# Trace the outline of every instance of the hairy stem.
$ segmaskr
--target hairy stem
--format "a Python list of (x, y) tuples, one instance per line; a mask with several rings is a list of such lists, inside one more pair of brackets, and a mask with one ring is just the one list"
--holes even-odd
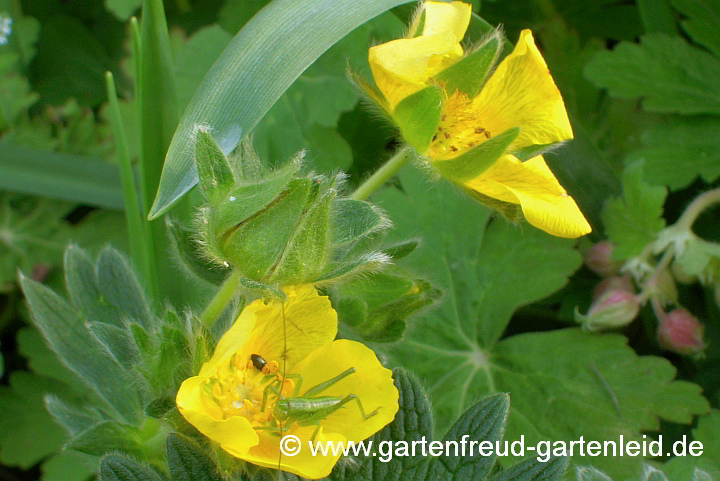
[(210, 302), (200, 317), (202, 323), (209, 328), (211, 328), (216, 319), (220, 316), (232, 299), (236, 291), (237, 285), (241, 275), (238, 270), (233, 270), (230, 275)]
[(409, 159), (411, 154), (409, 149), (403, 149), (399, 151), (374, 173), (362, 184), (358, 188), (350, 197), (355, 200), (365, 200), (374, 192), (383, 185), (402, 167), (406, 164)]

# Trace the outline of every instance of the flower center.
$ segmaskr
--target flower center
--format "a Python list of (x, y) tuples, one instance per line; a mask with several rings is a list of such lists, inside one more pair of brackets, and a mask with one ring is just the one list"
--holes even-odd
[(472, 102), (466, 95), (456, 92), (446, 100), (444, 107), (444, 114), (439, 124), (435, 135), (432, 140), (428, 154), (432, 158), (443, 160), (456, 157), (491, 138), (493, 134), (480, 123), (476, 111), (472, 109)]
[(219, 407), (224, 419), (234, 416), (242, 416), (251, 421), (253, 427), (264, 427), (273, 420), (276, 401), (280, 398), (289, 397), (293, 390), (295, 385), (292, 380), (285, 378), (277, 371), (279, 364), (275, 361), (267, 362), (266, 366), (261, 370), (254, 365), (252, 360), (246, 359), (239, 353), (235, 353), (228, 362), (218, 366), (216, 373), (205, 382), (204, 391), (207, 400)]

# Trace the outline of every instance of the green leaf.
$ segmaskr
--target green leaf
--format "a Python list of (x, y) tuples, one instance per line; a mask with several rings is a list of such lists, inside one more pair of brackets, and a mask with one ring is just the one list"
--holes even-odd
[[(355, 27), (388, 9), (403, 2), (403, 0), (374, 0), (365, 2), (320, 0), (299, 3), (292, 0), (278, 0), (269, 5), (254, 16), (234, 39), (213, 66), (196, 93), (182, 118), (168, 153), (160, 186), (151, 213), (154, 218), (163, 213), (197, 182), (197, 177), (188, 148), (191, 139), (189, 135), (199, 124), (206, 124), (212, 129), (221, 148), (226, 154), (235, 147), (243, 136), (247, 135), (300, 74), (321, 54)], [(257, 75), (258, 71), (273, 72), (272, 76)]]
[(53, 266), (61, 264), (63, 252), (70, 232), (69, 225), (64, 219), (72, 207), (70, 204), (33, 197), (0, 192), (0, 223), (4, 226), (3, 234), (0, 238), (0, 292), (14, 289), (18, 270), (31, 274), (36, 267), (45, 272), (44, 276)]
[(90, 258), (83, 250), (76, 246), (71, 245), (66, 249), (64, 266), (68, 291), (73, 304), (82, 311), (83, 315), (91, 321), (99, 321), (118, 326), (123, 326), (122, 314), (111, 304), (107, 302), (100, 290), (94, 264)]
[[(508, 394), (496, 394), (485, 399), (472, 407), (462, 415), (455, 425), (448, 431), (443, 440), (447, 447), (451, 441), (458, 442), (464, 440), (489, 441), (495, 446), (502, 440), (510, 406), (510, 400)], [(427, 475), (425, 480), (482, 480), (487, 478), (495, 462), (496, 453), (486, 456), (474, 454), (468, 450), (466, 454), (450, 456), (446, 454), (432, 459)]]
[(111, 70), (116, 77), (120, 77), (120, 71), (96, 36), (77, 18), (66, 15), (55, 15), (43, 22), (37, 52), (32, 64), (35, 90), (41, 95), (41, 102), (57, 105), (74, 96), (81, 105), (97, 106), (106, 100), (106, 93), (104, 73)]
[(219, 202), (231, 188), (235, 185), (236, 181), (228, 160), (208, 132), (203, 130), (198, 130), (195, 143), (195, 155), (196, 169), (198, 174), (200, 186), (206, 198), (213, 204)]
[(52, 152), (45, 152), (22, 146), (2, 142), (0, 150), (0, 189), (71, 201), (94, 206), (116, 209), (122, 209), (124, 205), (119, 171), (116, 166), (97, 160), (69, 154)]
[[(679, 113), (684, 114), (720, 113), (720, 85), (714, 80), (720, 76), (720, 58), (691, 45), (680, 37), (658, 34), (642, 36), (641, 44), (622, 42), (612, 52), (604, 51), (598, 53), (587, 65), (585, 72), (589, 79), (599, 86), (608, 89), (612, 95), (624, 98), (644, 97), (643, 106), (649, 112)], [(652, 78), (653, 82), (648, 82), (647, 78)]]
[(76, 452), (68, 451), (61, 451), (61, 452), (47, 460), (41, 465), (42, 473), (41, 481), (86, 481), (97, 474), (98, 470), (98, 462), (97, 458)]
[[(18, 331), (16, 338), (18, 352), (27, 358), (29, 366), (34, 373), (57, 380), (69, 386), (77, 387), (78, 378), (75, 374), (60, 362), (56, 354), (48, 348), (41, 334), (35, 328), (27, 327)], [(85, 394), (86, 390), (80, 388), (75, 391), (79, 394)]]
[(46, 287), (23, 276), (20, 282), (29, 305), (33, 320), (46, 339), (49, 345), (62, 361), (94, 390), (103, 401), (111, 416), (123, 421), (137, 422), (143, 414), (138, 383), (98, 341), (86, 330), (84, 317), (63, 299)]
[(73, 436), (83, 432), (103, 421), (103, 416), (96, 410), (88, 406), (81, 407), (71, 404), (52, 394), (48, 394), (45, 398), (45, 405), (47, 410), (58, 424), (62, 426)]
[(682, 267), (682, 271), (689, 276), (697, 276), (703, 284), (710, 285), (720, 274), (720, 244), (706, 241), (693, 235), (688, 239), (684, 250), (676, 257), (675, 261)]
[(390, 222), (378, 208), (368, 202), (342, 198), (334, 201), (332, 205), (332, 223), (331, 227), (332, 245), (339, 246), (350, 244), (371, 235), (386, 229), (391, 226)]
[(510, 144), (516, 139), (520, 132), (520, 128), (512, 128), (484, 142), (465, 153), (451, 159), (435, 161), (432, 164), (442, 175), (450, 179), (461, 182), (470, 180), (481, 174), (486, 170), (505, 153)]
[(56, 392), (63, 389), (63, 384), (49, 378), (34, 375), (28, 372), (16, 371), (9, 376), (9, 386), (0, 386), (0, 430), (4, 433), (0, 440), (0, 463), (11, 466), (18, 466), (26, 470), (47, 456), (58, 451), (67, 438), (67, 434), (64, 429), (55, 423), (45, 408), (44, 395), (48, 392)]
[(435, 134), (443, 113), (444, 91), (437, 86), (429, 86), (406, 97), (398, 103), (393, 112), (393, 119), (400, 128), (403, 139), (419, 153), (422, 154), (426, 152)]
[(198, 445), (186, 438), (178, 434), (170, 433), (167, 439), (167, 448), (168, 462), (172, 481), (183, 481), (187, 480), (198, 481), (222, 481), (223, 477), (218, 472), (213, 462)]
[(158, 475), (155, 471), (125, 457), (117, 455), (109, 455), (102, 460), (100, 468), (100, 477), (101, 481), (163, 481), (162, 477)]
[[(141, 153), (145, 185), (145, 199), (148, 205), (154, 197), (156, 189), (159, 184), (164, 160), (179, 118), (179, 109), (172, 56), (171, 55), (167, 24), (162, 0), (143, 0), (143, 17), (141, 29), (141, 45), (140, 60), (141, 70), (139, 74), (141, 86), (139, 93), (140, 125), (142, 153)], [(162, 260), (163, 256), (156, 256), (157, 260)]]
[(168, 216), (166, 219), (166, 224), (174, 242), (174, 246), (181, 261), (183, 266), (187, 267), (192, 274), (206, 281), (219, 286), (226, 279), (230, 272), (230, 267), (210, 262), (207, 258), (207, 254), (203, 252), (202, 246), (197, 240), (197, 233), (182, 226), (173, 220)]
[(666, 188), (661, 186), (652, 186), (644, 181), (643, 168), (643, 162), (636, 162), (626, 168), (623, 177), (623, 197), (610, 199), (603, 210), (603, 219), (608, 237), (615, 245), (613, 256), (617, 259), (627, 259), (641, 253), (647, 244), (653, 241), (657, 233), (665, 227), (665, 222), (663, 218), (663, 206), (667, 193)]
[(720, 23), (720, 3), (716, 0), (672, 0), (673, 6), (688, 18), (681, 21), (683, 28), (694, 41), (706, 47), (720, 57), (720, 34), (716, 26)]
[(376, 342), (390, 342), (399, 340), (405, 330), (407, 321), (415, 312), (428, 306), (441, 297), (441, 291), (433, 288), (430, 283), (417, 279), (411, 279), (409, 275), (397, 268), (390, 267), (380, 272), (344, 283), (332, 289), (331, 296), (340, 322), (364, 339)]
[(434, 79), (444, 84), (444, 88), (448, 96), (459, 90), (471, 99), (480, 93), (493, 65), (504, 46), (502, 35), (498, 32), (486, 39), (484, 43), (457, 62), (439, 73)]
[(66, 445), (66, 449), (72, 450), (95, 456), (101, 456), (107, 453), (112, 452), (119, 451), (142, 458), (143, 452), (143, 448), (139, 441), (140, 434), (137, 428), (112, 421), (106, 421), (93, 426), (87, 430), (73, 437)]
[(676, 21), (670, 6), (670, 0), (638, 0), (637, 4), (643, 24), (645, 27), (645, 32), (649, 34), (656, 33), (662, 33), (670, 35), (677, 34)]
[[(693, 415), (707, 411), (708, 403), (700, 394), (700, 386), (675, 380), (676, 370), (665, 358), (639, 357), (627, 346), (625, 337), (614, 335), (595, 336), (577, 329), (519, 334), (499, 340), (513, 312), (520, 306), (541, 299), (561, 288), (581, 263), (571, 241), (554, 238), (535, 230), (518, 231), (501, 219), (488, 223), (488, 212), (443, 183), (428, 186), (417, 172), (406, 170), (400, 176), (405, 194), (393, 189), (382, 190), (372, 199), (387, 211), (397, 227), (393, 233), (399, 237), (422, 236), (423, 244), (411, 255), (397, 263), (403, 268), (432, 273), (433, 285), (445, 291), (444, 301), (438, 308), (419, 314), (404, 341), (391, 347), (392, 362), (406, 366), (419, 375), (428, 388), (435, 414), (436, 430), (442, 432), (470, 406), (488, 394), (510, 392), (513, 400), (505, 439), (512, 442), (524, 435), (527, 444), (542, 440), (619, 439), (619, 435), (641, 439), (641, 432), (658, 429), (660, 419), (689, 424)], [(621, 479), (631, 475), (642, 461), (638, 458), (574, 458), (577, 464), (593, 463)], [(498, 458), (502, 464), (512, 463), (512, 458)]]
[(144, 294), (143, 290), (125, 258), (116, 250), (109, 246), (100, 253), (97, 262), (96, 271), (99, 288), (105, 301), (116, 308), (127, 319), (145, 326), (149, 326), (153, 317)]
[[(670, 481), (683, 481), (694, 478), (696, 470), (700, 470), (710, 474), (713, 479), (718, 479), (720, 475), (720, 443), (718, 443), (717, 434), (720, 429), (720, 410), (714, 409), (709, 414), (698, 418), (697, 426), (692, 432), (692, 440), (701, 442), (703, 446), (703, 453), (700, 457), (688, 456), (675, 456), (662, 467), (665, 474)], [(703, 473), (698, 473), (701, 477)], [(698, 477), (698, 481), (703, 478)]]
[(576, 473), (577, 481), (613, 481), (607, 474), (600, 470), (591, 466), (576, 466)]
[[(568, 466), (569, 459), (566, 457), (552, 457), (548, 462), (541, 462), (533, 458), (525, 460), (505, 470), (501, 473), (491, 478), (490, 481), (558, 481), (563, 479)], [(578, 477), (578, 481), (591, 481), (582, 479)]]
[(720, 175), (720, 120), (716, 117), (697, 117), (685, 118), (677, 116), (671, 118), (665, 123), (653, 126), (641, 136), (645, 147), (630, 153), (625, 161), (629, 164), (641, 159), (645, 160), (644, 169), (645, 177), (650, 183), (667, 186), (672, 190), (678, 190), (687, 187), (699, 176), (708, 184), (714, 182)]

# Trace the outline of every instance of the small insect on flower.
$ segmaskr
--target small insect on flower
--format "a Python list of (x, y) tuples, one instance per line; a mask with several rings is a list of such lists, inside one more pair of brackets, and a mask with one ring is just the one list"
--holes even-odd
[[(286, 300), (256, 300), (244, 309), (232, 327), (221, 338), (211, 359), (204, 364), (197, 376), (185, 380), (178, 393), (176, 401), (181, 414), (200, 431), (232, 455), (259, 466), (284, 470), (308, 478), (317, 479), (328, 475), (341, 455), (313, 456), (307, 442), (334, 443), (358, 442), (367, 438), (392, 421), (398, 409), (398, 392), (393, 383), (391, 371), (382, 366), (371, 349), (358, 342), (334, 339), (337, 333), (337, 316), (327, 297), (319, 295), (313, 286), (307, 285), (285, 288)], [(292, 435), (300, 441), (300, 449), (295, 456), (282, 455), (280, 443), (284, 435)]]

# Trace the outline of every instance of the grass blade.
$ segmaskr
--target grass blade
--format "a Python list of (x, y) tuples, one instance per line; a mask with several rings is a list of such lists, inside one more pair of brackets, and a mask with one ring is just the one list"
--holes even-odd
[(2, 143), (0, 149), (0, 189), (15, 192), (24, 193), (71, 201), (87, 205), (121, 210), (124, 206), (122, 190), (119, 171), (115, 165), (96, 159), (71, 154), (43, 151), (9, 143)]
[(112, 73), (107, 71), (106, 79), (111, 120), (115, 136), (116, 154), (120, 168), (128, 229), (131, 257), (135, 265), (141, 272), (149, 293), (153, 299), (158, 299), (158, 292), (155, 261), (152, 240), (148, 226), (142, 211), (139, 199), (130, 157), (128, 151), (127, 143)]

